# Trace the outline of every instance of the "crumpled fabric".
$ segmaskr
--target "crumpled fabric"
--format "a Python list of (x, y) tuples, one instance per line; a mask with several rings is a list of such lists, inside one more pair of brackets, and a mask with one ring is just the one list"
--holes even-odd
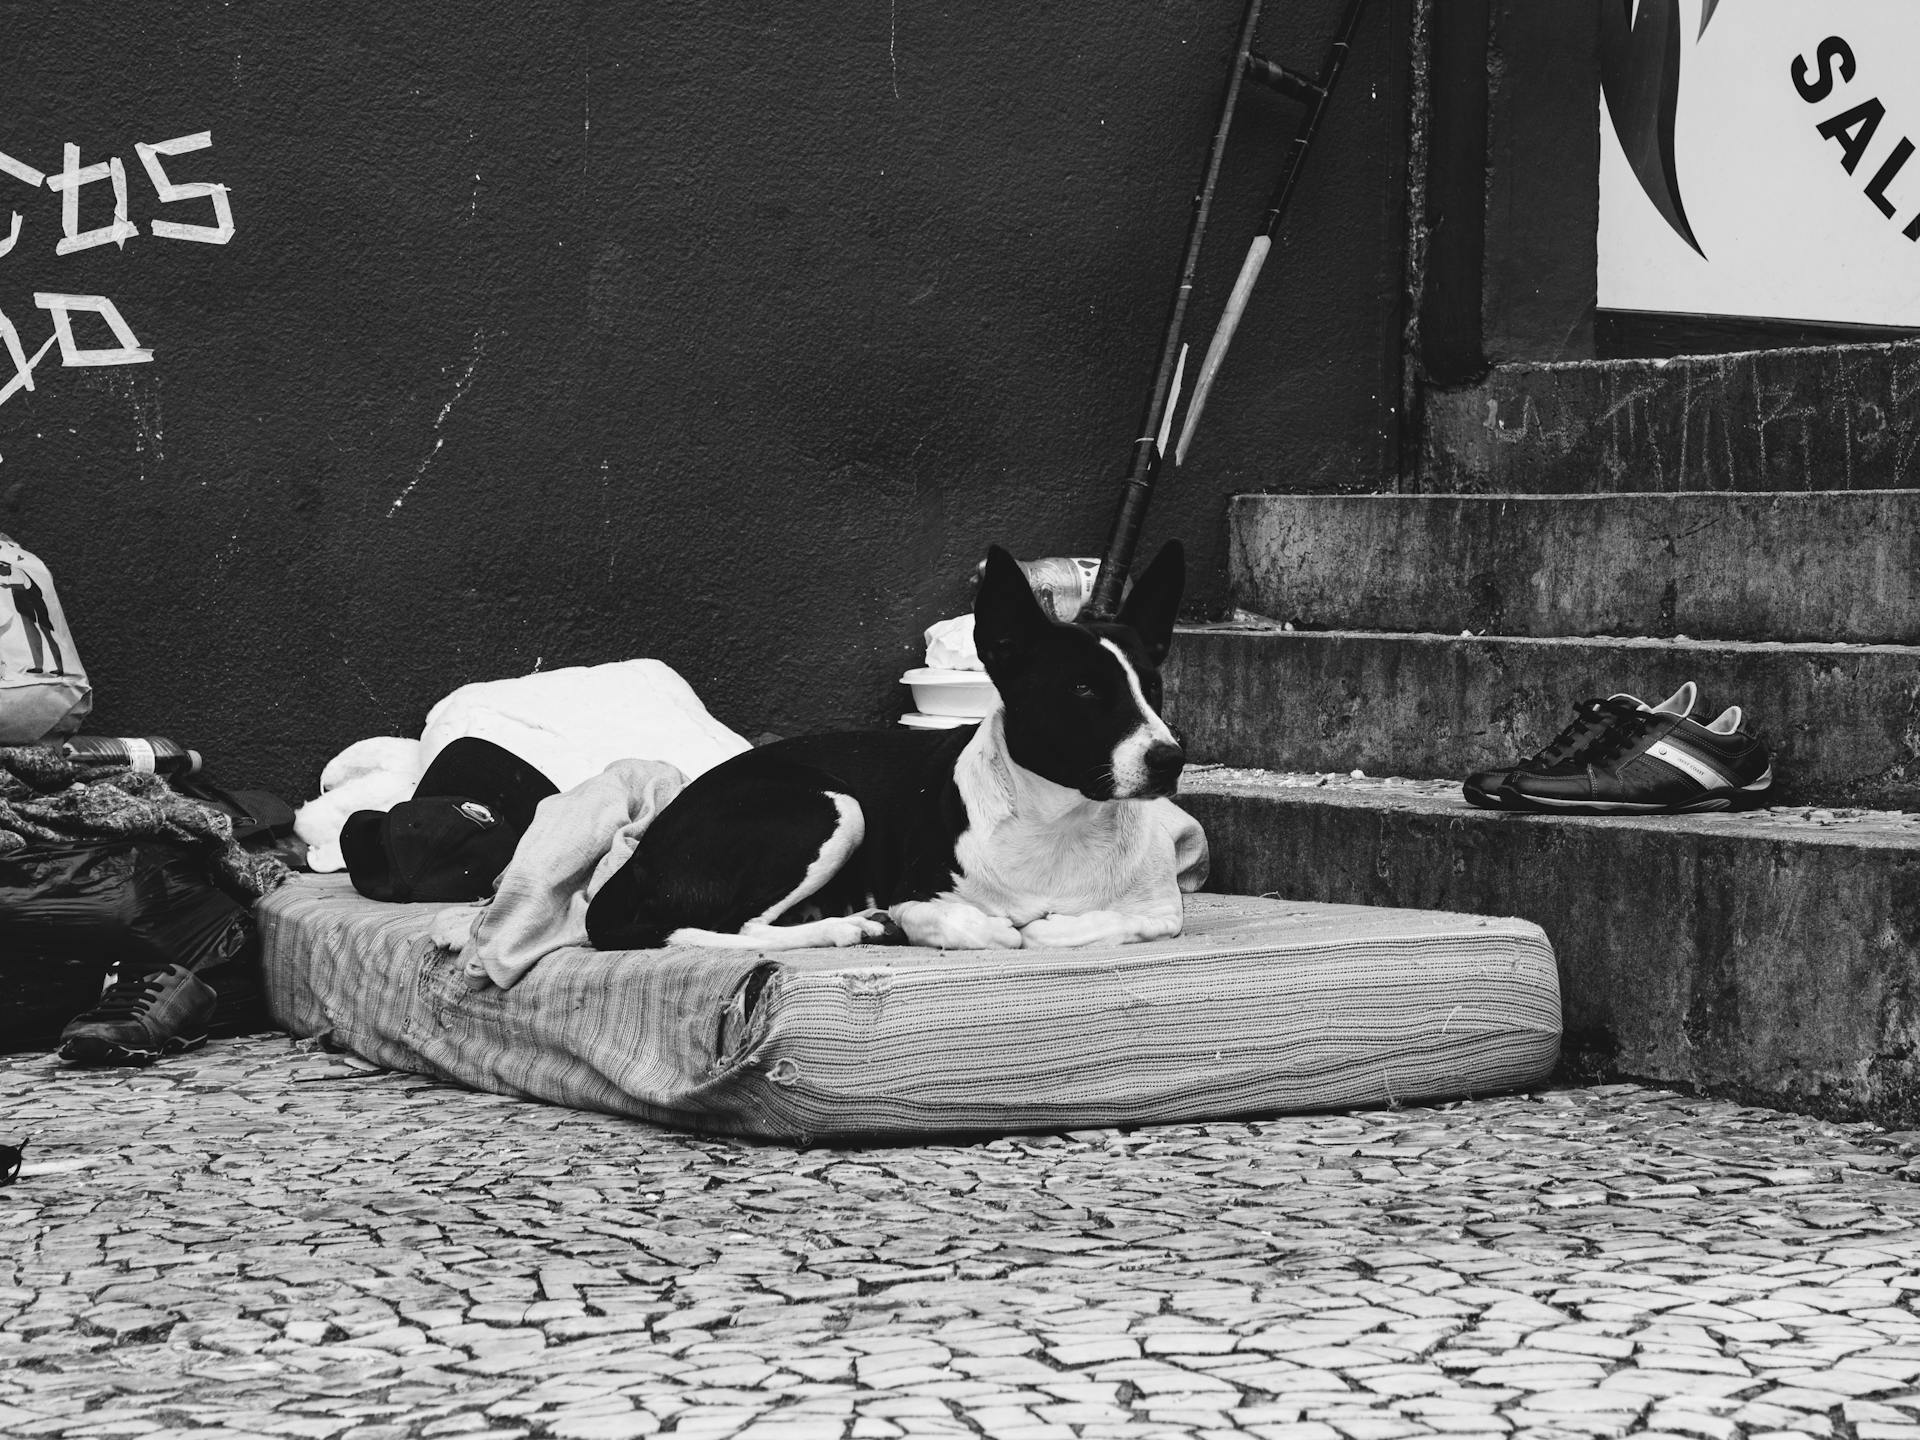
[(0, 747), (0, 855), (12, 854), (37, 843), (71, 845), (153, 837), (187, 844), (203, 850), (213, 879), (236, 898), (252, 903), (287, 881), (292, 871), (275, 857), (248, 852), (234, 840), (231, 818), (215, 807), (175, 792), (162, 775), (75, 764), (49, 746)]
[(609, 877), (627, 863), (643, 831), (688, 782), (677, 767), (662, 761), (627, 759), (612, 762), (602, 773), (542, 801), (489, 901), (439, 912), (430, 931), (436, 944), (458, 950), (465, 980), (471, 989), (512, 988), (545, 956), (561, 947), (590, 945), (585, 921), (589, 904)]

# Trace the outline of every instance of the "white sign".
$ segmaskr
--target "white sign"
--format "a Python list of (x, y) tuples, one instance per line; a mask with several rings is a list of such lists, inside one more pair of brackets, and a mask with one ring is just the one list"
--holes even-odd
[(1602, 79), (1598, 304), (1605, 309), (1920, 327), (1920, 0), (1602, 0)]

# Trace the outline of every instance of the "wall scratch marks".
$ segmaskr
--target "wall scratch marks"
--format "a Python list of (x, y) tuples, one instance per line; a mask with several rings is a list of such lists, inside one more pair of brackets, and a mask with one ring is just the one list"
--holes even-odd
[(387, 518), (393, 518), (423, 478), (428, 468), (444, 444), (445, 436), (440, 432), (454, 407), (471, 389), (479, 362), (484, 354), (486, 337), (483, 329), (475, 332), (474, 347), (468, 359), (465, 371), (452, 394), (442, 406), (433, 423), (434, 443), (417, 468), (414, 476), (391, 504)]
[(614, 568), (618, 547), (611, 506), (611, 481), (608, 461), (603, 457), (598, 466), (601, 485), (601, 500), (603, 520), (603, 532), (607, 542), (606, 557), (606, 581), (610, 587), (614, 577)]
[(893, 98), (897, 101), (900, 97), (898, 82), (897, 53), (897, 0), (889, 0), (889, 54), (891, 86)]
[(1502, 367), (1474, 386), (1427, 389), (1423, 484), (1435, 491), (1547, 493), (1689, 490), (1801, 490), (1905, 488), (1920, 464), (1920, 342), (1901, 342), (1705, 357)]

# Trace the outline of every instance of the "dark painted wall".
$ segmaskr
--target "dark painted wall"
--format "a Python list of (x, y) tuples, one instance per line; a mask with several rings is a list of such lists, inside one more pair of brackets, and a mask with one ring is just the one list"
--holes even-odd
[[(83, 164), (122, 159), (137, 238), (61, 256), (59, 197), (0, 174), (0, 201), (23, 216), (20, 243), (0, 261), (0, 304), (32, 355), (51, 328), (34, 292), (106, 294), (154, 357), (152, 364), (61, 369), (56, 350), (0, 409), (0, 525), (49, 561), (97, 689), (96, 731), (172, 734), (207, 751), (218, 774), (306, 795), (332, 752), (366, 734), (415, 734), (431, 702), (465, 681), (650, 654), (680, 668), (718, 716), (746, 734), (891, 721), (924, 625), (967, 604), (966, 575), (990, 540), (1026, 555), (1098, 551), (1135, 433), (1240, 6), (1216, 2), (981, 7), (895, 0), (832, 8), (520, 0), (234, 4), (109, 0), (89, 6), (6, 5), (4, 153), (52, 174), (72, 141)], [(1404, 0), (1378, 0), (1188, 464), (1158, 498), (1145, 544), (1179, 533), (1195, 548), (1194, 611), (1222, 605), (1223, 496), (1236, 490), (1374, 488), (1392, 478), (1403, 216)], [(1235, 133), (1193, 316), (1209, 329), (1298, 112), (1278, 97), (1250, 92)], [(172, 179), (229, 185), (236, 233), (226, 246), (145, 234), (151, 220), (210, 221), (208, 201), (159, 204), (132, 146), (204, 130), (213, 147), (166, 161)], [(1260, 49), (1313, 67), (1339, 0), (1304, 0), (1268, 16)], [(111, 219), (111, 185), (81, 191), (83, 229)]]
[(1593, 359), (1597, 250), (1599, 135), (1598, 9), (1590, 0), (1433, 0), (1429, 114), (1423, 118), (1427, 165), (1424, 212), (1427, 240), (1422, 276), (1419, 344), (1422, 379), (1442, 388), (1475, 383), (1497, 364)]
[(1587, 0), (1500, 0), (1494, 5), (1487, 58), (1489, 90), (1484, 334), (1491, 363), (1584, 359), (1593, 356), (1597, 253), (1599, 137), (1598, 5)]

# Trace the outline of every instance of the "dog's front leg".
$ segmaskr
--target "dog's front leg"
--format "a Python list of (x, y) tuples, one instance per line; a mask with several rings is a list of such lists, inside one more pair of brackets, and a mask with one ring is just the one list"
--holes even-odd
[(1072, 947), (1103, 944), (1121, 944), (1175, 937), (1182, 931), (1183, 915), (1177, 907), (1172, 911), (1132, 914), (1109, 910), (1093, 911), (1080, 914), (1048, 914), (1021, 928), (1022, 945), (1038, 948)]
[(1007, 917), (991, 915), (964, 901), (930, 900), (902, 902), (891, 907), (889, 913), (912, 945), (943, 949), (1014, 949), (1022, 946), (1021, 934)]

